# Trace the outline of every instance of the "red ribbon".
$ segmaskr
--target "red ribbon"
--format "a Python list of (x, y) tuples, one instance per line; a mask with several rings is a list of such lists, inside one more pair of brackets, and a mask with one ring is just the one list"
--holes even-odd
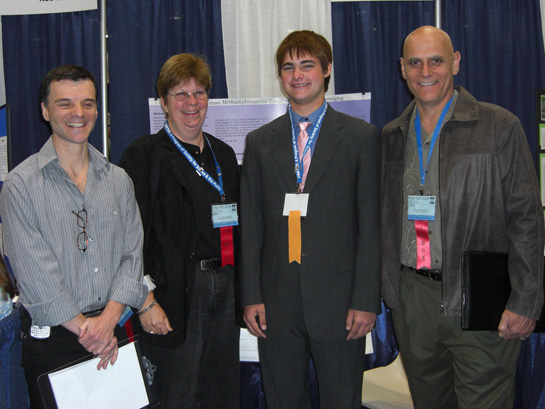
[(221, 248), (222, 267), (228, 265), (234, 265), (234, 257), (233, 234), (233, 226), (220, 227)]
[(428, 221), (415, 220), (415, 226), (417, 242), (417, 269), (422, 269), (420, 268), (426, 267), (431, 270), (430, 248), (430, 244), (428, 228)]

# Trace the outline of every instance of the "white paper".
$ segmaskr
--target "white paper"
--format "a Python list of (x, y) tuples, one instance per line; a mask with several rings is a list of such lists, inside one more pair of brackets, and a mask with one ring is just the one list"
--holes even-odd
[(109, 409), (113, 408), (120, 409), (139, 409), (149, 404), (137, 354), (133, 342), (119, 348), (118, 358), (114, 366), (109, 365), (106, 370), (97, 370), (99, 357), (53, 373), (48, 375), (56, 401), (58, 409)]
[(309, 197), (309, 193), (300, 193), (298, 194), (286, 194), (285, 199), (283, 211), (283, 216), (289, 216), (290, 211), (301, 211), (301, 217), (306, 217), (307, 213)]
[(43, 14), (69, 12), (73, 12), (97, 9), (97, 0), (25, 0), (7, 1), (3, 0), (0, 9), (0, 15), (15, 15), (38, 14)]
[(4, 182), (8, 173), (8, 161), (7, 140), (7, 136), (0, 136), (0, 181)]
[(371, 333), (370, 331), (366, 336), (365, 353), (366, 355), (374, 353), (372, 338)]
[(240, 353), (240, 361), (245, 362), (259, 362), (259, 358), (257, 342), (257, 337), (253, 336), (246, 328), (241, 328), (240, 333), (240, 345), (239, 349)]

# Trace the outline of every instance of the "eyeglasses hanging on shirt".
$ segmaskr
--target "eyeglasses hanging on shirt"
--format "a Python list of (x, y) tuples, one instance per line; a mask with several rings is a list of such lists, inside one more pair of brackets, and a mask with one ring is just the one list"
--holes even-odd
[(82, 232), (79, 233), (77, 237), (77, 248), (83, 252), (87, 251), (88, 243), (88, 236), (86, 232), (87, 222), (88, 221), (87, 214), (85, 208), (81, 208), (83, 209), (77, 212), (73, 211), (72, 212), (75, 216), (76, 214), (78, 227), (82, 228)]

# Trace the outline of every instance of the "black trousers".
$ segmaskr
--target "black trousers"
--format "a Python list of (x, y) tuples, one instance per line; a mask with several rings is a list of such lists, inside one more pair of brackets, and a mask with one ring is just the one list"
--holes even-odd
[(234, 270), (232, 266), (226, 266), (217, 270), (196, 272), (193, 296), (187, 327), (187, 335), (184, 344), (174, 348), (167, 348), (151, 343), (146, 343), (146, 355), (157, 368), (155, 375), (155, 382), (158, 390), (161, 409), (239, 409), (240, 374), (239, 357), (239, 340), (240, 330), (235, 321)]
[[(360, 409), (365, 358), (365, 337), (349, 341), (344, 338), (322, 339), (314, 339), (309, 336), (305, 324), (300, 290), (299, 288), (295, 304), (293, 324), (287, 339), (275, 339), (269, 335), (266, 339), (259, 337), (258, 342), (262, 377), (267, 405), (267, 409), (310, 409), (309, 363), (312, 356), (318, 383), (320, 409)], [(338, 325), (344, 325), (343, 321)]]
[[(46, 374), (58, 368), (90, 355), (88, 351), (78, 342), (78, 336), (61, 326), (51, 327), (51, 332), (49, 337), (45, 339), (36, 339), (31, 337), (29, 333), (32, 322), (30, 315), (23, 307), (21, 312), (22, 324), (22, 364), (27, 382), (31, 409), (56, 408), (54, 396), (48, 382), (41, 382), (41, 389), (38, 382), (41, 375)], [(128, 338), (125, 329), (116, 324), (115, 335), (119, 342)]]

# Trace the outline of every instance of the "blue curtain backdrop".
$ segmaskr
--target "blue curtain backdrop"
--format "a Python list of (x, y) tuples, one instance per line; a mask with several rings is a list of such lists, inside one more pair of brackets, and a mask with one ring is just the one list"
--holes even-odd
[(520, 353), (516, 375), (515, 396), (515, 400), (514, 409), (541, 409), (545, 408), (545, 334), (533, 334), (529, 339), (524, 342)]
[(537, 138), (536, 91), (545, 87), (545, 58), (539, 0), (484, 0), (476, 1), (466, 0), (464, 1), (443, 1), (443, 29), (451, 36), (455, 49), (461, 51), (460, 73), (455, 79), (455, 83), (463, 86), (479, 100), (497, 104), (509, 110), (519, 117), (524, 128), (535, 160), (537, 161)]
[[(112, 133), (111, 160), (116, 164), (127, 145), (139, 136), (146, 134), (149, 128), (147, 97), (156, 96), (155, 84), (161, 64), (174, 53), (192, 52), (206, 56), (213, 70), (212, 98), (227, 98), (223, 52), (220, 0), (177, 1), (141, 1), (117, 0), (108, 4), (110, 83), (109, 91)], [(532, 151), (536, 155), (537, 135), (535, 109), (535, 90), (545, 88), (545, 59), (542, 42), (539, 0), (443, 1), (442, 26), (451, 36), (456, 49), (462, 52), (461, 70), (455, 82), (464, 86), (479, 99), (503, 105), (519, 117), (526, 131)], [(39, 111), (38, 90), (39, 81), (50, 68), (63, 63), (85, 64), (99, 80), (99, 10), (85, 12), (27, 16), (2, 16), (2, 23), (7, 101), (11, 104), (12, 152), (14, 166), (38, 150), (49, 133)], [(413, 29), (424, 24), (434, 24), (434, 2), (341, 2), (332, 4), (332, 17), (336, 88), (338, 93), (372, 91), (372, 122), (380, 128), (399, 114), (411, 98), (400, 75), (398, 62), (404, 37)], [(101, 130), (97, 126), (90, 141), (101, 150)]]
[[(84, 66), (92, 72), (98, 83), (100, 79), (100, 15), (98, 10), (82, 12), (42, 15), (16, 16), (2, 16), (2, 32), (6, 89), (6, 98), (10, 105), (12, 154), (12, 164), (15, 166), (32, 154), (38, 151), (50, 135), (50, 129), (42, 117), (39, 98), (39, 87), (41, 79), (54, 67), (63, 64), (75, 64)], [(101, 128), (97, 126), (91, 135), (91, 141), (97, 149), (102, 150)]]
[(423, 25), (434, 25), (435, 3), (430, 1), (420, 2), (340, 2), (332, 3), (332, 17), (335, 87), (336, 93), (341, 94), (347, 93), (372, 92), (371, 120), (379, 129), (400, 114), (412, 98), (404, 85), (400, 70), (399, 60), (401, 53), (403, 40), (409, 32)]
[(148, 98), (157, 97), (156, 82), (160, 69), (165, 61), (173, 55), (186, 52), (204, 56), (212, 70), (212, 98), (226, 98), (227, 94), (221, 20), (221, 0), (161, 1), (140, 1), (137, 6), (133, 0), (108, 1), (107, 9), (109, 38), (108, 43), (110, 76), (111, 153), (110, 160), (117, 164), (128, 144), (149, 132), (149, 117)]

